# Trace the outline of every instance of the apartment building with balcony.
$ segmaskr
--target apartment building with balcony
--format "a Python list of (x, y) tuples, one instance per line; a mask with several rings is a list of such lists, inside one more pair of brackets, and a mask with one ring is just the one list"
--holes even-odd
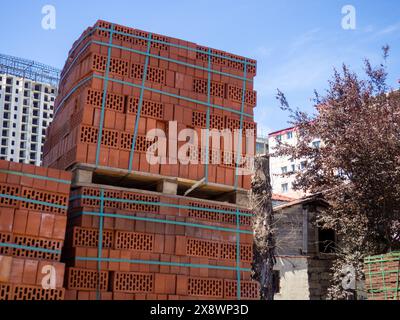
[[(305, 168), (307, 164), (307, 159), (293, 159), (289, 157), (282, 157), (274, 156), (274, 153), (279, 142), (286, 143), (290, 145), (296, 145), (298, 138), (298, 132), (295, 127), (291, 127), (270, 133), (268, 139), (268, 145), (270, 157), (270, 172), (272, 189), (274, 194), (278, 194), (293, 198), (300, 198), (306, 195), (304, 192), (293, 189), (293, 183), (295, 180), (295, 173)], [(319, 148), (321, 142), (319, 139), (315, 139), (312, 143), (312, 147)], [(290, 174), (284, 176), (281, 174)]]
[(0, 159), (17, 162), (40, 165), (43, 146), (45, 139), (46, 130), (53, 118), (55, 97), (57, 96), (57, 90), (59, 75), (59, 70), (36, 62), (14, 57), (4, 55), (0, 55)]

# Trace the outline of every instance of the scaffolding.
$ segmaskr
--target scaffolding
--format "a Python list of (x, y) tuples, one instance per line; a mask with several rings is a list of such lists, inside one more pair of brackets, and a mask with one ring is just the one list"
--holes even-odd
[(2, 54), (0, 54), (0, 73), (7, 74), (23, 78), (32, 80), (36, 82), (46, 83), (58, 87), (60, 76), (61, 70), (47, 65), (30, 60), (25, 59)]

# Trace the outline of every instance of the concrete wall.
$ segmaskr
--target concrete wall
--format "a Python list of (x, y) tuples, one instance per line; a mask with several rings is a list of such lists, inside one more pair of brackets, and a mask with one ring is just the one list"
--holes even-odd
[(280, 271), (280, 292), (275, 295), (275, 300), (306, 300), (310, 299), (308, 267), (307, 257), (299, 256), (281, 256), (277, 258), (277, 263), (274, 269)]

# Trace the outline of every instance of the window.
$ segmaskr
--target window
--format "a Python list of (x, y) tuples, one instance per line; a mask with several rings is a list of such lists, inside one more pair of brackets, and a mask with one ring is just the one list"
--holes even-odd
[(306, 161), (302, 161), (300, 164), (300, 170), (304, 170), (306, 167)]
[(277, 141), (281, 141), (282, 139), (282, 135), (277, 135), (276, 138)]
[(283, 166), (285, 167), (281, 167), (281, 170), (282, 174), (288, 173), (287, 172), (287, 166)]
[(6, 148), (1, 148), (1, 154), (4, 155), (6, 154)]
[(334, 230), (330, 229), (326, 229), (318, 228), (318, 245), (319, 253), (334, 253), (335, 249), (335, 241), (336, 239)]
[(288, 191), (288, 183), (285, 183), (281, 185), (282, 194), (283, 193), (287, 193)]
[(295, 164), (291, 164), (291, 172), (295, 172)]
[(286, 134), (287, 138), (288, 139), (292, 139), (293, 135), (293, 133), (291, 132), (287, 132), (287, 136)]

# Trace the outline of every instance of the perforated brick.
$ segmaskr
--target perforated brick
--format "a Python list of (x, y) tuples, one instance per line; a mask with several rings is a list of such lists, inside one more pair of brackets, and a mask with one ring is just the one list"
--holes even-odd
[[(141, 115), (143, 116), (162, 120), (164, 116), (164, 105), (161, 103), (156, 102), (148, 100), (143, 100), (142, 103)], [(135, 97), (129, 97), (127, 103), (127, 113), (130, 113), (137, 114), (139, 103), (139, 98)]]
[[(206, 128), (207, 126), (207, 114), (203, 112), (201, 112), (193, 111), (192, 116), (192, 126), (197, 127)], [(225, 129), (225, 119), (223, 116), (215, 115), (210, 115), (210, 123), (209, 128), (212, 129), (216, 129), (221, 130)]]
[(149, 293), (153, 292), (154, 288), (154, 278), (153, 274), (140, 273), (132, 272), (115, 272), (113, 280), (113, 291), (119, 292), (138, 293), (140, 292)]
[(0, 197), (0, 204), (1, 206), (12, 207), (16, 207), (18, 203), (18, 200), (9, 198), (6, 197), (9, 196), (20, 196), (20, 190), (21, 190), (19, 186), (17, 186), (6, 184), (0, 184), (0, 194), (4, 195)]
[[(110, 73), (117, 74), (121, 76), (127, 76), (129, 73), (129, 62), (118, 58), (112, 57), (110, 58), (109, 71)], [(95, 71), (104, 72), (106, 71), (107, 63), (107, 56), (96, 54), (94, 54), (92, 60), (92, 67)]]
[(67, 289), (86, 290), (95, 290), (106, 291), (108, 288), (108, 277), (109, 275), (107, 271), (103, 271), (99, 272), (95, 270), (90, 270), (75, 268), (69, 268), (67, 275), (68, 276), (67, 281)]
[(92, 68), (97, 71), (103, 72), (106, 70), (107, 62), (107, 58), (108, 57), (97, 54), (94, 54), (92, 57)]
[[(150, 203), (158, 203), (160, 200), (158, 196), (141, 194), (139, 193), (128, 192), (124, 191), (122, 194), (122, 199), (127, 200), (127, 202), (122, 202), (121, 209), (130, 211), (141, 212), (155, 213), (159, 213), (159, 206)], [(145, 202), (147, 203), (133, 203), (128, 201), (138, 201)]]
[[(94, 229), (78, 227), (74, 227), (73, 232), (73, 244), (72, 242), (73, 247), (98, 247), (99, 231), (98, 229)], [(103, 248), (112, 248), (114, 241), (114, 235), (112, 231), (108, 230), (103, 230), (102, 240), (102, 244)]]
[[(221, 243), (221, 259), (230, 260), (236, 260), (237, 254), (237, 245), (232, 243)], [(246, 245), (242, 244), (241, 246), (240, 244), (240, 261), (251, 262), (253, 257), (252, 246), (253, 245)]]
[(129, 61), (125, 61), (125, 60), (112, 57), (110, 60), (109, 72), (123, 76), (128, 76), (129, 74)]
[(61, 250), (63, 243), (63, 241), (54, 240), (35, 237), (31, 237), (22, 235), (14, 235), (12, 241), (14, 244), (25, 247), (29, 247), (41, 249), (55, 250), (60, 252), (60, 253), (46, 252), (41, 251), (31, 250), (27, 248), (9, 248), (9, 254), (13, 256), (20, 257), (24, 257), (38, 259), (59, 261), (61, 255)]
[[(213, 212), (216, 210), (222, 210), (234, 213), (236, 213), (236, 210), (230, 207), (221, 206), (198, 202), (190, 202), (189, 204), (192, 208), (188, 209), (189, 217), (201, 220), (226, 223), (232, 224), (236, 224), (236, 214), (232, 214), (219, 212)], [(244, 216), (240, 216), (239, 220), (241, 225), (251, 226), (251, 217)], [(214, 211), (200, 210), (203, 209), (210, 209)], [(239, 211), (243, 213), (243, 210)]]
[(98, 128), (93, 127), (89, 126), (83, 126), (81, 127), (80, 140), (81, 142), (86, 143), (94, 144), (97, 143), (98, 135)]
[(68, 200), (66, 195), (63, 195), (52, 192), (47, 192), (35, 189), (23, 187), (22, 190), (22, 197), (39, 202), (33, 202), (21, 201), (21, 208), (37, 211), (45, 212), (49, 212), (59, 214), (66, 214), (66, 209), (61, 208), (47, 205), (44, 203), (37, 203), (40, 202), (44, 202), (61, 206), (67, 206), (67, 202)]
[[(241, 292), (241, 298), (251, 300), (255, 299), (259, 299), (259, 285), (257, 282), (249, 281), (240, 281)], [(224, 298), (230, 299), (234, 299), (237, 298), (237, 281), (233, 280), (225, 280), (224, 283)]]
[(214, 241), (210, 241), (191, 238), (190, 237), (187, 241), (186, 250), (187, 255), (194, 256), (212, 258), (219, 258), (220, 256), (220, 247), (218, 242)]
[[(222, 98), (225, 98), (225, 86), (224, 84), (212, 81), (210, 84), (210, 95)], [(197, 93), (206, 94), (207, 96), (208, 92), (208, 84), (207, 80), (201, 79), (194, 79), (193, 82), (193, 91)]]
[[(108, 92), (106, 96), (106, 100), (105, 107), (107, 109), (116, 111), (121, 112), (123, 112), (124, 108), (124, 96), (116, 94), (110, 93)], [(92, 105), (92, 106), (101, 108), (102, 106), (103, 92), (101, 91), (92, 89), (88, 89), (87, 95), (86, 98), (86, 102), (88, 105)]]
[[(100, 197), (100, 190), (95, 188), (83, 187), (77, 191), (72, 194), (72, 196), (80, 196), (78, 195), (93, 197)], [(80, 201), (82, 206), (86, 207), (97, 207), (101, 204), (99, 199), (91, 198), (81, 198)]]
[(189, 277), (188, 282), (188, 295), (193, 296), (206, 297), (223, 298), (223, 281), (220, 279), (213, 279), (201, 278)]
[(12, 287), (10, 284), (0, 283), (0, 301), (7, 300), (11, 300), (13, 296)]
[(45, 289), (41, 287), (32, 286), (18, 285), (13, 286), (13, 300), (64, 300), (64, 296), (65, 290), (63, 289)]
[(120, 191), (112, 190), (104, 190), (104, 208), (108, 208), (119, 209), (120, 207), (121, 206), (119, 201), (116, 200), (121, 198), (121, 193)]
[[(11, 243), (12, 239), (12, 234), (8, 233), (0, 233), (0, 243)], [(8, 254), (9, 248), (7, 247), (0, 246), (0, 255), (4, 255)]]
[[(239, 102), (242, 102), (243, 92), (243, 88), (231, 85), (228, 85), (228, 99)], [(251, 90), (246, 90), (245, 93), (245, 103), (249, 105), (254, 106), (256, 105), (256, 92)]]
[[(146, 136), (138, 135), (137, 136), (137, 137), (135, 145), (135, 151), (140, 152), (147, 152), (150, 147), (154, 144), (154, 141), (147, 140)], [(132, 148), (133, 134), (132, 134), (124, 132), (121, 134), (120, 149), (125, 150), (129, 150), (129, 152)]]
[[(240, 71), (244, 71), (244, 60), (242, 57), (238, 56), (215, 49), (211, 49), (211, 53), (219, 56), (211, 55), (210, 59), (212, 63), (226, 66)], [(209, 61), (208, 52), (209, 48), (201, 46), (197, 46), (197, 47), (196, 58), (205, 61)], [(256, 72), (256, 61), (251, 59), (247, 59), (247, 73), (254, 75)], [(226, 59), (231, 58), (233, 59)]]
[(143, 251), (149, 251), (149, 252), (153, 251), (154, 243), (154, 234), (139, 233), (131, 232), (117, 231), (116, 233), (115, 248), (118, 249), (130, 250)]
[[(119, 131), (115, 130), (107, 129), (103, 128), (102, 133), (101, 145), (107, 146), (113, 148), (119, 148), (120, 142), (120, 136)], [(98, 139), (99, 129), (95, 127), (87, 126), (82, 126), (81, 128), (80, 139), (81, 142), (91, 144), (97, 144)]]
[[(148, 66), (147, 69), (147, 74), (146, 81), (154, 82), (156, 83), (165, 84), (166, 74), (165, 70), (158, 68), (150, 66)], [(144, 66), (139, 64), (132, 64), (131, 73), (131, 78), (139, 79), (143, 79)]]

